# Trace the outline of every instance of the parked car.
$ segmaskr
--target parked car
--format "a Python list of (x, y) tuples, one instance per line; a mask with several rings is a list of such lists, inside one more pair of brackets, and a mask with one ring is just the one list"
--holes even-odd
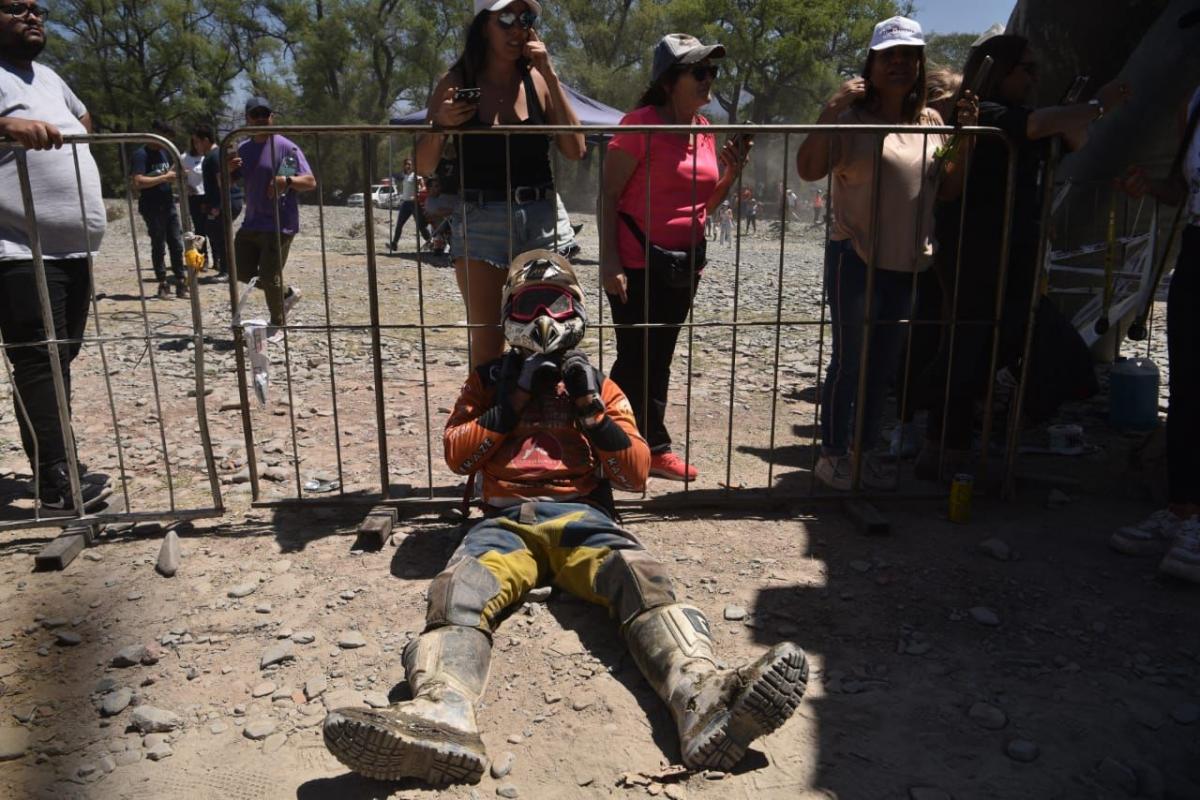
[(388, 184), (378, 184), (372, 186), (372, 197), (373, 205), (379, 208), (399, 207), (399, 193), (394, 185)]
[[(373, 206), (379, 208), (395, 208), (400, 206), (398, 190), (391, 184), (377, 184), (372, 186), (371, 197)], [(360, 192), (350, 195), (347, 199), (347, 206), (361, 207), (364, 205), (364, 194)]]

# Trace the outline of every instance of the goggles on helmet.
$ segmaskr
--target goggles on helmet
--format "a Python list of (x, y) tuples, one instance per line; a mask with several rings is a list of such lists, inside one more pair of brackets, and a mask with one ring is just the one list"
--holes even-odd
[(507, 312), (508, 318), (521, 322), (528, 322), (542, 315), (548, 316), (555, 320), (560, 321), (570, 318), (578, 313), (573, 295), (565, 289), (548, 286), (534, 286), (516, 291), (509, 300), (510, 306)]

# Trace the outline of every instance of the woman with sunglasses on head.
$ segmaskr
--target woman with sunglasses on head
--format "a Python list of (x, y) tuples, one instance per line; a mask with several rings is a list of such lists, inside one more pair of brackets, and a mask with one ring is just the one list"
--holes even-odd
[[(979, 125), (1002, 129), (1013, 145), (1016, 169), (1007, 271), (1001, 263), (1009, 156), (1008, 146), (996, 136), (976, 136), (968, 187), (963, 199), (966, 209), (963, 225), (961, 239), (961, 265), (955, 252), (943, 260), (945, 296), (956, 298), (953, 354), (947, 334), (936, 358), (920, 378), (915, 402), (930, 410), (926, 441), (913, 470), (918, 477), (943, 481), (970, 467), (975, 404), (985, 399), (994, 337), (992, 325), (966, 324), (994, 318), (998, 291), (1003, 291), (999, 365), (1016, 366), (1023, 349), (1031, 298), (1038, 271), (1037, 257), (1042, 211), (1042, 176), (1052, 140), (1060, 136), (1070, 150), (1086, 144), (1088, 125), (1130, 99), (1129, 85), (1116, 81), (1102, 87), (1092, 101), (1034, 109), (1028, 104), (1037, 82), (1038, 62), (1024, 37), (990, 33), (974, 45), (964, 69), (963, 85), (975, 85), (986, 58), (993, 60), (980, 89)], [(1062, 384), (1075, 379), (1074, 360), (1060, 364), (1054, 383)], [(1091, 363), (1085, 359), (1078, 378), (1091, 383)], [(958, 229), (958, 213), (945, 222)], [(999, 287), (1001, 272), (1006, 272), (1005, 286)], [(1064, 338), (1059, 349), (1065, 353), (1068, 343)], [(1049, 386), (1039, 386), (1048, 398)]]
[[(876, 25), (862, 76), (846, 82), (823, 109), (817, 124), (913, 125), (912, 132), (891, 133), (882, 138), (872, 134), (811, 134), (797, 151), (797, 168), (801, 178), (812, 183), (832, 172), (833, 221), (826, 253), (825, 282), (832, 323), (832, 352), (821, 398), (822, 451), (814, 473), (821, 482), (839, 491), (852, 488), (851, 434), (856, 413), (864, 323), (868, 310), (874, 323), (869, 344), (862, 431), (856, 431), (864, 458), (861, 474), (864, 487), (891, 488), (895, 476), (875, 448), (879, 443), (886, 392), (897, 370), (907, 331), (897, 321), (910, 318), (915, 299), (914, 275), (930, 268), (935, 250), (933, 211), (937, 196), (950, 197), (961, 191), (961, 173), (955, 161), (940, 166), (935, 156), (947, 137), (921, 132), (919, 128), (944, 124), (940, 114), (927, 107), (924, 35), (918, 22), (897, 16)], [(967, 99), (958, 106), (959, 123), (974, 125), (977, 108)], [(873, 292), (866, 295), (872, 265), (874, 269)]]
[[(609, 142), (602, 183), (601, 278), (617, 325), (662, 324), (672, 327), (616, 329), (617, 356), (610, 375), (630, 399), (640, 429), (652, 449), (651, 475), (678, 481), (695, 480), (698, 471), (672, 452), (672, 440), (664, 424), (671, 364), (681, 323), (687, 319), (705, 261), (705, 220), (722, 203), (746, 160), (751, 143), (727, 144), (718, 155), (715, 135), (655, 134), (617, 133)], [(674, 33), (663, 37), (654, 50), (651, 83), (635, 109), (622, 119), (621, 125), (708, 125), (708, 121), (697, 112), (712, 100), (712, 87), (719, 68), (712, 62), (725, 56), (723, 45), (705, 45), (690, 35)], [(647, 239), (651, 250), (663, 249), (677, 252), (676, 270), (655, 262), (653, 253), (647, 270)], [(727, 167), (721, 176), (719, 163)]]
[[(508, 137), (497, 135), (468, 135), (457, 137), (455, 182), (442, 187), (447, 194), (460, 194), (460, 204), (452, 219), (451, 253), (470, 324), (486, 326), (470, 329), (472, 369), (501, 355), (505, 344), (499, 316), (499, 300), (512, 256), (533, 249), (565, 250), (573, 244), (573, 232), (568, 222), (560, 224), (549, 150), (550, 138), (543, 134), (519, 134)], [(536, 0), (474, 0), (475, 16), (467, 31), (464, 51), (431, 93), (428, 117), (434, 128), (446, 129), (511, 125), (579, 125), (578, 119), (536, 29), (541, 4)], [(446, 133), (433, 132), (419, 137), (416, 147), (417, 173), (434, 175), (446, 143)], [(583, 134), (562, 134), (553, 138), (561, 153), (570, 160), (582, 159), (586, 148)]]

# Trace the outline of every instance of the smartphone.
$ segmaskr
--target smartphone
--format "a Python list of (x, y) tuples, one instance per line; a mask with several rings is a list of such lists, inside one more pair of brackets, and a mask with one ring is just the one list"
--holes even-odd
[[(986, 85), (991, 71), (994, 65), (994, 58), (990, 56), (986, 56), (983, 60), (970, 85), (964, 88), (978, 99), (983, 89)], [(955, 128), (961, 127), (958, 118), (957, 110), (955, 111), (953, 124)]]
[(459, 88), (454, 91), (453, 98), (455, 102), (464, 101), (472, 103), (478, 103), (481, 97), (481, 88)]
[(743, 153), (754, 140), (755, 134), (752, 132), (739, 132), (734, 134), (729, 138), (728, 142)]
[(994, 59), (990, 56), (986, 56), (983, 60), (971, 84), (968, 88), (977, 98), (986, 84), (991, 71), (994, 65)]
[(1071, 105), (1079, 102), (1079, 100), (1090, 81), (1090, 77), (1083, 75), (1076, 75), (1062, 96), (1060, 105)]

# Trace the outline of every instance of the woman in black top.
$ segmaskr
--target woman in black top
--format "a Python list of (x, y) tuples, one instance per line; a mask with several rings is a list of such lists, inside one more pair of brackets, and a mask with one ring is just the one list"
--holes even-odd
[[(456, 174), (442, 186), (446, 193), (462, 195), (452, 221), (451, 253), (460, 290), (466, 303), (469, 324), (487, 326), (470, 329), (472, 369), (502, 354), (505, 340), (500, 325), (500, 296), (512, 257), (531, 249), (565, 250), (574, 243), (569, 223), (559, 224), (549, 153), (550, 138), (542, 134), (504, 136), (468, 135), (456, 137), (456, 147), (444, 149), (446, 134), (435, 132), (419, 137), (416, 148), (418, 174), (432, 174), (443, 157), (450, 159)], [(441, 79), (431, 96), (428, 118), (436, 128), (475, 128), (497, 125), (579, 125), (579, 121), (556, 74), (548, 52), (535, 31), (541, 4), (535, 0), (475, 0), (476, 15), (468, 30), (463, 54)], [(561, 153), (570, 160), (582, 159), (586, 148), (583, 134), (565, 134), (553, 137)], [(479, 89), (477, 99), (455, 98), (461, 89)]]
[[(952, 360), (947, 335), (939, 355), (917, 384), (925, 395), (917, 402), (931, 410), (926, 442), (915, 466), (917, 476), (932, 479), (945, 478), (968, 466), (975, 402), (983, 398), (990, 368), (993, 333), (991, 324), (962, 324), (993, 319), (998, 290), (1004, 293), (999, 363), (1014, 364), (1020, 356), (1034, 283), (1039, 273), (1037, 259), (1042, 203), (1041, 179), (1053, 137), (1061, 136), (1069, 150), (1077, 150), (1086, 144), (1088, 125), (1125, 102), (1131, 93), (1127, 84), (1115, 81), (1101, 88), (1092, 101), (1035, 109), (1027, 105), (1037, 83), (1038, 59), (1022, 36), (994, 35), (973, 48), (964, 70), (963, 86), (971, 86), (986, 57), (995, 61), (980, 92), (979, 126), (1000, 128), (1013, 143), (1016, 166), (1013, 214), (1009, 231), (1009, 261), (1004, 287), (999, 287), (1009, 155), (1006, 145), (996, 136), (976, 136), (965, 197), (966, 211), (961, 244), (961, 267), (947, 276), (946, 295), (953, 298), (957, 284), (956, 328)], [(948, 369), (950, 384), (949, 404), (944, 403)], [(940, 450), (944, 428), (946, 450)]]

